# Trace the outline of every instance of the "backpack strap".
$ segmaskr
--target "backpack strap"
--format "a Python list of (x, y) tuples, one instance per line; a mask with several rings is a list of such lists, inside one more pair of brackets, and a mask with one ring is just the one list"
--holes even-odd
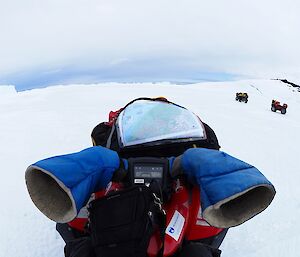
[(166, 224), (166, 213), (164, 209), (162, 207), (162, 203), (160, 198), (158, 198), (153, 192), (154, 197), (155, 209), (155, 213), (156, 221), (153, 223), (155, 223), (159, 226), (160, 238), (162, 245), (157, 255), (157, 257), (163, 257), (164, 249), (165, 236)]
[(115, 124), (113, 124), (109, 135), (106, 142), (106, 146), (104, 147), (108, 148), (111, 148), (112, 137), (115, 131)]

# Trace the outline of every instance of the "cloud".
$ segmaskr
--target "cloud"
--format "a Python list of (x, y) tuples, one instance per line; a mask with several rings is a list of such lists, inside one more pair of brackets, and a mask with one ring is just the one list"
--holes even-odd
[(174, 61), (184, 75), (188, 69), (201, 72), (206, 71), (254, 76), (274, 77), (279, 74), (298, 74), (300, 54), (299, 47), (300, 35), (299, 30), (300, 18), (298, 14), (300, 3), (295, 0), (273, 0), (257, 1), (236, 0), (218, 1), (188, 0), (184, 1), (174, 0), (155, 0), (151, 1), (141, 0), (91, 0), (87, 1), (81, 0), (74, 1), (68, 0), (46, 0), (42, 2), (32, 0), (22, 1), (12, 0), (8, 1), (0, 0), (0, 29), (1, 33), (0, 44), (0, 80), (5, 81), (20, 73), (32, 73), (41, 69), (45, 72), (53, 70), (78, 70), (79, 65), (82, 71), (111, 68), (115, 67), (117, 76), (119, 66), (125, 67), (127, 63), (138, 74), (145, 70), (167, 70), (160, 65), (172, 66)]

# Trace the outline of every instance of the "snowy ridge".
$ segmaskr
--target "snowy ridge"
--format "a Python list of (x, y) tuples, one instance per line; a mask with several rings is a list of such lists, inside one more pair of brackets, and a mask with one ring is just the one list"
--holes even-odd
[[(57, 86), (16, 93), (13, 87), (0, 87), (0, 158), (2, 179), (0, 190), (1, 213), (0, 228), (0, 257), (63, 257), (63, 241), (55, 230), (55, 224), (42, 215), (31, 202), (25, 186), (24, 172), (30, 164), (46, 157), (78, 151), (91, 146), (90, 134), (94, 126), (100, 122), (107, 120), (109, 111), (118, 109), (134, 98), (145, 96), (151, 97), (164, 96), (170, 100), (188, 108), (198, 115), (215, 130), (223, 151), (252, 164), (262, 171), (265, 175), (276, 186), (277, 194), (272, 204), (262, 213), (240, 226), (230, 229), (221, 248), (223, 257), (269, 257), (298, 256), (298, 245), (300, 241), (299, 228), (300, 205), (298, 198), (300, 194), (299, 182), (300, 178), (298, 159), (299, 159), (300, 132), (300, 93), (294, 91), (284, 83), (274, 80), (247, 80), (233, 82), (201, 83), (189, 85), (156, 84), (148, 83), (128, 84), (112, 83), (93, 85), (81, 85)], [(272, 98), (288, 104), (287, 114), (274, 113), (270, 110)], [(248, 92), (249, 100), (248, 104), (235, 102), (235, 92)]]
[(14, 86), (6, 85), (0, 85), (0, 98), (5, 97), (5, 96), (17, 93), (17, 92)]

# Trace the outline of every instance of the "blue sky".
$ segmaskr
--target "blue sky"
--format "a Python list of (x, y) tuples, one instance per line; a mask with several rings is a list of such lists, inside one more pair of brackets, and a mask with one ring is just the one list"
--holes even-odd
[[(236, 79), (238, 76), (234, 74), (230, 74), (202, 69), (197, 69), (193, 68), (187, 69), (181, 65), (177, 66), (172, 63), (164, 63), (156, 61), (152, 62), (143, 61), (124, 65), (120, 65), (112, 67), (96, 67), (92, 65), (86, 67), (70, 66), (52, 70), (42, 69), (34, 69), (30, 71), (19, 72), (14, 74), (9, 75), (5, 78), (0, 79), (0, 84), (10, 84), (15, 85), (17, 91), (42, 87), (59, 84), (76, 84), (110, 82), (164, 82), (166, 81), (174, 83), (192, 83), (204, 81), (223, 81)], [(156, 62), (160, 63), (159, 70), (155, 65)]]
[(300, 18), (298, 14), (300, 2), (295, 0), (266, 0), (262, 1), (234, 0), (221, 1), (215, 0), (208, 1), (200, 0), (151, 0), (112, 0), (108, 1), (100, 0), (78, 1), (64, 0), (46, 0), (42, 2), (31, 0), (20, 1), (16, 0), (0, 0), (0, 84), (15, 84), (19, 90), (54, 84), (85, 83), (112, 81), (179, 81), (228, 80), (238, 78), (274, 78), (285, 77), (290, 78), (300, 78), (300, 50)]

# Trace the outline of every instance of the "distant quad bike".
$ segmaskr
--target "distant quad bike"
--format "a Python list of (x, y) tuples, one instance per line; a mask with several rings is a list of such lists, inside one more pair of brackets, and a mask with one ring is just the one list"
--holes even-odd
[(248, 101), (248, 94), (246, 93), (242, 93), (238, 92), (240, 93), (236, 93), (236, 99), (235, 97), (236, 101), (243, 102), (247, 103)]
[(285, 102), (282, 106), (279, 101), (275, 100), (272, 100), (271, 109), (274, 113), (275, 112), (278, 110), (282, 113), (280, 114), (286, 114), (286, 110), (288, 106)]

